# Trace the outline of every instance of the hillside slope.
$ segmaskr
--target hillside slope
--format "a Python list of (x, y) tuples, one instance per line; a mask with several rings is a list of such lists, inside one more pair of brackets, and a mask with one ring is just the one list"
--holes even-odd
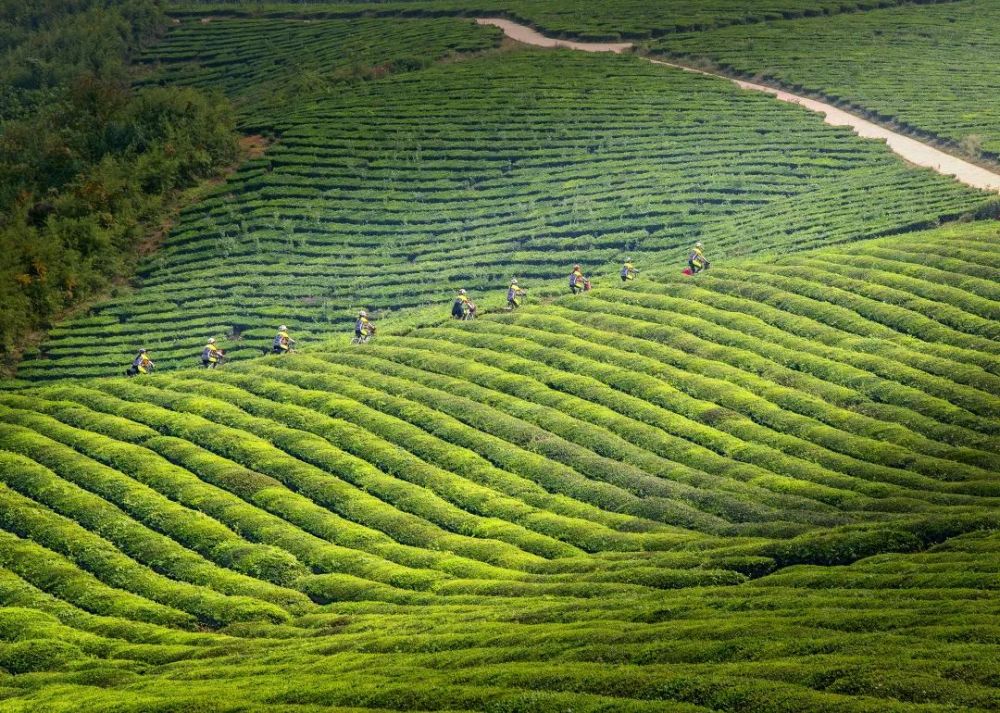
[[(729, 83), (650, 64), (634, 57), (595, 57), (525, 49), (454, 61), (349, 87), (303, 92), (274, 112), (253, 101), (246, 120), (265, 125), (282, 137), (277, 145), (183, 217), (159, 251), (140, 269), (140, 289), (94, 308), (91, 315), (57, 326), (36, 358), (23, 364), (18, 376), (32, 380), (119, 374), (139, 347), (149, 347), (162, 370), (191, 365), (209, 335), (224, 341), (234, 359), (257, 355), (283, 321), (312, 341), (343, 331), (359, 307), (385, 312), (448, 301), (456, 288), (501, 290), (512, 275), (536, 281), (562, 278), (577, 260), (607, 269), (629, 251), (646, 262), (678, 258), (695, 237), (710, 241), (716, 254), (736, 255), (791, 250), (900, 232), (979, 210), (990, 198), (929, 171), (911, 169), (881, 145), (828, 126), (807, 111), (733, 88)], [(165, 60), (193, 43), (209, 54), (220, 46), (218, 26), (181, 27), (160, 49)], [(246, 69), (222, 57), (222, 75), (178, 70), (165, 76), (238, 87)], [(358, 30), (375, 43), (378, 27), (362, 22)], [(284, 29), (299, 38), (311, 25), (299, 23)], [(235, 39), (240, 22), (220, 23)], [(408, 36), (419, 46), (422, 33), (414, 29)], [(478, 28), (452, 20), (470, 34)], [(484, 46), (496, 37), (489, 27)]]
[(359, 347), (328, 346), (290, 357), (256, 360), (211, 373), (186, 370), (145, 378), (65, 382), (0, 395), (0, 668), (0, 711), (55, 710), (329, 710), (331, 706), (417, 710), (919, 710), (992, 710), (1000, 701), (992, 662), (998, 654), (1000, 399), (1000, 228), (987, 223), (719, 266), (691, 281), (671, 270), (620, 289), (601, 279), (593, 292), (466, 323), (443, 322)]
[(833, 17), (773, 21), (752, 27), (734, 27), (669, 36), (649, 43), (652, 50), (689, 57), (707, 58), (723, 67), (818, 93), (860, 109), (881, 122), (898, 124), (919, 134), (946, 142), (970, 155), (1000, 163), (1000, 106), (987, 98), (996, 92), (996, 78), (1000, 65), (1000, 42), (994, 29), (1000, 21), (1000, 5), (990, 0), (965, 0), (940, 4), (918, 4)]
[(880, 8), (914, 3), (951, 2), (955, 0), (751, 0), (661, 0), (653, 4), (642, 0), (496, 0), (380, 0), (373, 2), (350, 0), (338, 2), (262, 2), (254, 0), (171, 0), (169, 8), (171, 14), (191, 21), (207, 17), (242, 17), (332, 19), (383, 18), (478, 15), (502, 13), (528, 23), (543, 33), (595, 39), (644, 38), (657, 37), (675, 32), (760, 23), (769, 20), (868, 12)]

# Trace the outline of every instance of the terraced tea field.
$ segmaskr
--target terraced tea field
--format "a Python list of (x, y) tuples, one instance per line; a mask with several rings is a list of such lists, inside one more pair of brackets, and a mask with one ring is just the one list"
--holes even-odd
[[(268, 133), (277, 143), (183, 213), (162, 247), (143, 264), (138, 286), (57, 327), (15, 384), (0, 384), (0, 713), (301, 713), (312, 711), (952, 712), (1000, 709), (1000, 230), (994, 197), (905, 164), (888, 151), (797, 107), (631, 56), (596, 56), (515, 48), (494, 29), (444, 15), (478, 9), (435, 1), (361, 4), (292, 6), (197, 6), (145, 57), (141, 82), (219, 87), (237, 102), (245, 130)], [(715, 27), (781, 17), (866, 10), (892, 2), (710, 0), (698, 4), (513, 0), (505, 12), (568, 31), (653, 37), (694, 25)], [(489, 310), (476, 322), (448, 319), (451, 292), (461, 285)], [(380, 335), (364, 346), (348, 345), (353, 311), (377, 310)], [(234, 360), (215, 372), (192, 368), (206, 337), (217, 336)], [(679, 274), (687, 249), (696, 238), (705, 241), (714, 267), (692, 279)], [(139, 345), (152, 348), (158, 372), (132, 380), (117, 376)], [(298, 355), (260, 357), (280, 321), (301, 341)], [(530, 302), (514, 313), (495, 309), (512, 274), (530, 287)], [(579, 260), (595, 280), (592, 292), (565, 295), (567, 267)], [(615, 270), (625, 252), (638, 258), (641, 279), (623, 285)], [(978, 3), (964, 0), (918, 11), (963, 13)], [(819, 20), (832, 28), (889, 10)], [(962, 217), (981, 218), (921, 232), (922, 227)]]
[(204, 19), (184, 22), (172, 29), (165, 43), (153, 48), (137, 60), (149, 69), (140, 83), (176, 84), (223, 91), (237, 103), (246, 124), (257, 120), (267, 125), (268, 117), (281, 112), (304, 93), (323, 95), (335, 91), (340, 85), (377, 78), (389, 73), (418, 69), (442, 58), (473, 54), (498, 47), (502, 33), (449, 19), (411, 19), (390, 25), (379, 19), (340, 21), (286, 19)]
[(64, 381), (0, 395), (0, 668), (0, 711), (603, 710), (919, 711), (994, 710), (1000, 702), (995, 669), (1000, 631), (1000, 479), (999, 227), (993, 221), (764, 259), (739, 259), (690, 280), (670, 270), (622, 288), (599, 284), (592, 292), (469, 323), (441, 321), (359, 347), (331, 345), (288, 357), (252, 360), (217, 372), (182, 370), (149, 378)]
[[(302, 94), (279, 112), (256, 111), (247, 117), (281, 138), (265, 157), (250, 163), (216, 193), (186, 212), (160, 250), (140, 269), (140, 290), (95, 307), (90, 315), (58, 326), (36, 358), (25, 361), (18, 375), (29, 380), (118, 374), (139, 347), (148, 347), (161, 370), (191, 365), (208, 335), (222, 340), (234, 359), (258, 355), (282, 321), (311, 343), (349, 333), (353, 313), (361, 307), (386, 313), (436, 303), (444, 310), (458, 286), (476, 296), (502, 292), (512, 275), (535, 285), (564, 278), (570, 265), (582, 260), (590, 270), (610, 271), (627, 251), (647, 265), (680, 259), (693, 239), (706, 239), (717, 257), (794, 250), (894, 233), (980, 210), (989, 197), (899, 161), (880, 143), (860, 141), (847, 130), (826, 127), (816, 115), (732, 88), (725, 82), (655, 66), (634, 57), (598, 57), (523, 49), (446, 63), (353, 86)], [(164, 58), (220, 57), (195, 67), (169, 69), (167, 76), (230, 87), (238, 96), (256, 76), (226, 56), (214, 22), (180, 27), (158, 50)], [(313, 24), (282, 25), (297, 43), (313, 31)], [(466, 49), (496, 43), (496, 29), (483, 27), (482, 45), (464, 39)], [(334, 37), (331, 21), (322, 23), (318, 37)], [(389, 58), (383, 41), (370, 56)], [(448, 39), (435, 52), (439, 55), (460, 40)]]
[[(547, 34), (597, 40), (636, 39), (655, 37), (679, 31), (708, 29), (723, 26), (752, 24), (769, 20), (831, 15), (868, 11), (878, 8), (909, 4), (914, 0), (701, 0), (695, 3), (688, 0), (658, 0), (654, 3), (637, 0), (504, 0), (400, 0), (384, 2), (299, 2), (281, 3), (234, 0), (227, 2), (188, 2), (171, 2), (171, 14), (187, 19), (217, 16), (228, 17), (335, 19), (370, 17), (385, 19), (411, 17), (502, 14), (526, 23)], [(922, 3), (949, 2), (954, 0), (915, 0)]]
[(951, 143), (996, 161), (1000, 159), (1000, 107), (995, 100), (1000, 59), (1000, 41), (995, 30), (1000, 23), (1000, 5), (989, 0), (967, 0), (939, 5), (916, 5), (831, 17), (769, 22), (749, 27), (733, 27), (667, 36), (650, 44), (653, 50), (686, 57), (704, 57), (726, 68), (772, 80), (829, 97), (865, 111), (884, 122), (892, 123)]

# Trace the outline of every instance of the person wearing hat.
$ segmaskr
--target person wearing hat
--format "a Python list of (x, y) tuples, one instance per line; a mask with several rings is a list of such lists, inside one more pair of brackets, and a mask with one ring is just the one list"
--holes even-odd
[(710, 267), (710, 263), (706, 258), (703, 251), (703, 243), (698, 240), (689, 256), (689, 267), (692, 273), (695, 274)]
[(569, 286), (573, 294), (576, 294), (587, 289), (587, 281), (582, 272), (581, 267), (578, 263), (573, 266), (573, 270), (569, 278)]
[(639, 271), (634, 266), (630, 257), (626, 257), (625, 261), (621, 270), (620, 275), (622, 282), (626, 282), (632, 280), (634, 280)]
[(224, 351), (217, 347), (215, 338), (209, 338), (207, 344), (202, 351), (201, 358), (202, 364), (204, 368), (215, 369), (224, 357)]
[(523, 296), (527, 289), (519, 286), (517, 278), (512, 278), (507, 294), (507, 310), (513, 310), (519, 307)]
[(375, 324), (368, 319), (368, 313), (364, 310), (360, 310), (355, 325), (355, 343), (363, 343), (375, 335), (376, 329)]
[(292, 351), (292, 347), (295, 343), (294, 339), (290, 338), (287, 325), (281, 325), (273, 341), (272, 348), (272, 352), (276, 354), (287, 354)]
[(471, 319), (475, 317), (475, 306), (468, 297), (465, 289), (459, 289), (452, 308), (452, 316), (457, 319), (466, 320)]
[(126, 372), (126, 376), (130, 377), (139, 374), (148, 374), (152, 372), (155, 366), (149, 357), (147, 348), (141, 348), (133, 361), (130, 367)]

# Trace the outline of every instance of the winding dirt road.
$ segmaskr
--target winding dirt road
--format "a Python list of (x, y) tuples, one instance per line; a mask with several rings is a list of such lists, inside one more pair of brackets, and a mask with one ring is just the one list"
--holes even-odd
[(507, 36), (516, 41), (535, 46), (548, 48), (557, 47), (563, 47), (588, 52), (608, 52), (619, 53), (632, 48), (633, 44), (629, 42), (617, 43), (600, 43), (580, 42), (556, 39), (547, 37), (529, 27), (501, 18), (477, 18), (476, 23), (482, 25), (491, 25), (501, 28)]
[[(825, 123), (836, 126), (850, 126), (860, 137), (884, 140), (891, 149), (910, 163), (929, 168), (976, 188), (1000, 193), (1000, 174), (963, 160), (929, 145), (893, 131), (829, 104), (765, 86), (658, 60), (648, 60), (655, 64), (728, 80), (747, 90), (767, 93), (782, 101), (797, 104), (825, 116)], [(498, 26), (510, 39), (527, 44), (542, 47), (563, 47), (582, 51), (620, 53), (633, 47), (632, 43), (598, 43), (567, 41), (547, 37), (526, 26), (502, 18), (477, 18), (477, 24)]]

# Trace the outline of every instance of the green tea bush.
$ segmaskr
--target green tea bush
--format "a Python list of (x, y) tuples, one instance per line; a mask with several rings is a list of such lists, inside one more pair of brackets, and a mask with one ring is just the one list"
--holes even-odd
[(20, 674), (63, 669), (70, 663), (82, 658), (82, 652), (76, 647), (62, 641), (51, 639), (28, 639), (9, 644), (0, 644), (0, 666), (13, 674)]
[[(225, 566), (271, 581), (282, 583), (304, 573), (304, 568), (284, 551), (265, 548), (243, 541), (208, 518), (198, 517), (192, 512), (175, 506), (167, 500), (153, 496), (148, 490), (130, 482), (111, 469), (99, 467), (69, 449), (60, 448), (52, 442), (20, 432), (3, 429), (4, 436), (11, 438), (11, 447), (23, 453), (30, 453), (38, 462), (47, 463), (71, 480), (75, 480), (105, 493), (119, 491), (121, 495), (113, 494), (109, 499), (127, 504), (131, 512), (160, 530), (165, 530), (176, 540)], [(89, 528), (100, 531), (106, 527), (125, 541), (136, 542), (143, 541), (152, 547), (155, 539), (145, 528), (133, 525), (114, 508), (107, 506), (97, 498), (89, 497), (46, 476), (39, 470), (33, 482), (25, 472), (9, 475), (5, 471), (5, 482), (37, 493), (50, 484), (52, 498), (62, 489), (63, 500), (58, 507), (72, 512), (76, 520), (87, 522)], [(168, 547), (169, 539), (159, 541)]]
[(133, 621), (144, 621), (188, 628), (193, 628), (196, 623), (195, 617), (171, 606), (159, 604), (127, 591), (121, 591), (105, 584), (98, 578), (76, 566), (56, 553), (9, 533), (0, 533), (0, 539), (4, 546), (1, 566), (44, 591), (51, 591), (59, 597), (85, 610)]
[[(229, 590), (226, 597), (205, 585), (219, 584), (180, 567), (179, 571), (199, 584), (172, 580), (134, 562), (111, 545), (70, 520), (53, 515), (31, 501), (16, 495), (5, 487), (0, 493), (4, 506), (3, 527), (64, 554), (67, 558), (106, 582), (183, 611), (189, 611), (207, 623), (216, 625), (245, 619), (264, 618), (281, 621), (288, 618), (288, 613), (278, 606), (246, 596), (247, 589)], [(222, 579), (228, 578), (225, 573), (220, 573)]]
[(341, 574), (310, 575), (297, 581), (297, 587), (319, 604), (328, 604), (332, 602), (366, 600), (388, 601), (403, 603), (417, 603), (421, 601), (416, 595), (385, 585), (374, 584), (370, 581)]

